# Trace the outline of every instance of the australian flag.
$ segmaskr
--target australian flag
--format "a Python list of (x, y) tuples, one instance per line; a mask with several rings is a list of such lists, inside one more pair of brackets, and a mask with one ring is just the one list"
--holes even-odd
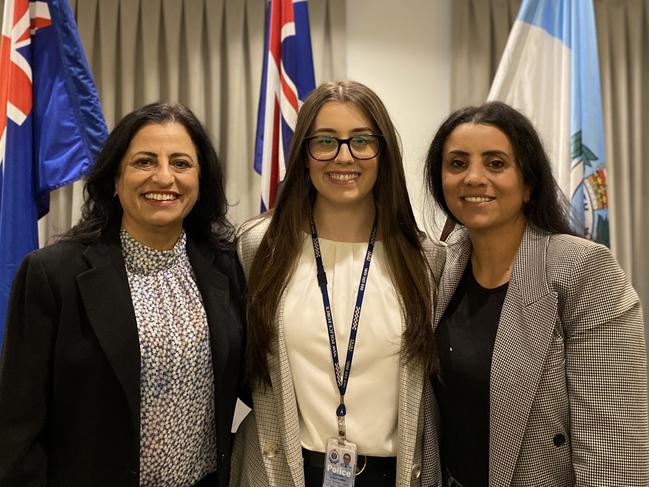
[(277, 193), (277, 185), (285, 177), (285, 161), (297, 119), (297, 113), (303, 101), (315, 86), (307, 0), (269, 0), (267, 4), (265, 47), (258, 113), (255, 152), (255, 169), (261, 176), (261, 212), (268, 210), (274, 206)]
[[(49, 211), (49, 191), (76, 180), (86, 172), (106, 137), (107, 132), (94, 84), (67, 0), (30, 1), (26, 0), (5, 0), (0, 49), (0, 324), (4, 323), (8, 298), (14, 273), (25, 255), (38, 247), (37, 220)], [(0, 328), (0, 343), (5, 332)]]

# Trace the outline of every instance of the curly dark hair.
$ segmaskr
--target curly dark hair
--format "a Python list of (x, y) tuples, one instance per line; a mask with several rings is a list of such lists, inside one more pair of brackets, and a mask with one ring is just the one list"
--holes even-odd
[(143, 127), (150, 124), (180, 123), (186, 129), (196, 149), (200, 171), (199, 193), (201, 196), (182, 223), (187, 235), (196, 240), (209, 242), (218, 246), (222, 246), (233, 240), (233, 228), (226, 216), (228, 206), (225, 194), (223, 170), (215, 150), (205, 129), (188, 107), (177, 103), (153, 103), (144, 106), (130, 113), (119, 121), (108, 137), (101, 150), (85, 181), (81, 221), (61, 237), (65, 240), (75, 240), (90, 243), (98, 240), (108, 227), (118, 226), (121, 222), (123, 211), (119, 200), (115, 195), (115, 180), (118, 174), (121, 161), (135, 135)]

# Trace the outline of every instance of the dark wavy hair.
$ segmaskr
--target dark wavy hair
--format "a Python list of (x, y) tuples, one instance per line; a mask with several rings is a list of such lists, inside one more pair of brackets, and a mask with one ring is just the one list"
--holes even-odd
[(398, 136), (386, 108), (377, 95), (367, 87), (355, 81), (339, 81), (322, 84), (308, 96), (299, 112), (287, 160), (286, 177), (269, 225), (251, 265), (248, 282), (247, 305), (248, 331), (247, 353), (248, 379), (254, 384), (268, 384), (270, 380), (267, 358), (276, 332), (274, 325), (279, 302), (293, 271), (304, 237), (303, 230), (308, 225), (310, 209), (315, 200), (316, 191), (310, 179), (307, 166), (308, 156), (304, 139), (309, 133), (320, 109), (328, 102), (349, 103), (359, 108), (383, 137), (384, 143), (379, 154), (378, 175), (373, 190), (374, 200), (378, 211), (379, 225), (394, 286), (399, 296), (406, 325), (403, 337), (402, 355), (404, 360), (419, 360), (430, 375), (436, 370), (437, 358), (432, 327), (432, 293), (429, 269), (422, 247), (423, 234), (418, 228), (408, 196)]
[(115, 180), (118, 175), (121, 162), (131, 141), (140, 129), (151, 124), (179, 123), (186, 129), (196, 149), (200, 168), (199, 187), (200, 197), (182, 223), (187, 235), (196, 240), (209, 242), (218, 246), (224, 245), (233, 239), (233, 228), (226, 217), (228, 205), (225, 194), (223, 171), (215, 150), (205, 129), (188, 107), (177, 103), (153, 103), (144, 106), (130, 113), (119, 121), (106, 140), (95, 162), (85, 180), (81, 221), (61, 237), (65, 240), (74, 240), (90, 243), (99, 240), (108, 228), (120, 227), (123, 211), (119, 200), (115, 195)]
[(451, 212), (445, 200), (442, 185), (442, 169), (445, 143), (455, 128), (464, 123), (492, 125), (501, 130), (508, 138), (512, 146), (518, 166), (522, 174), (524, 183), (531, 189), (530, 200), (522, 207), (526, 220), (540, 229), (552, 233), (576, 234), (570, 227), (570, 216), (568, 203), (553, 177), (551, 165), (539, 136), (530, 120), (517, 110), (502, 102), (489, 102), (477, 107), (465, 107), (451, 114), (442, 124), (435, 135), (428, 151), (425, 163), (425, 180), (430, 193), (449, 218), (457, 223), (461, 223)]

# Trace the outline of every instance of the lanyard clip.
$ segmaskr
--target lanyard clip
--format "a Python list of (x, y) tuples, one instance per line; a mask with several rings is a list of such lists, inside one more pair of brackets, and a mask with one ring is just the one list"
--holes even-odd
[(340, 446), (344, 445), (346, 437), (346, 429), (345, 422), (346, 408), (344, 402), (344, 395), (340, 394), (340, 403), (336, 411), (338, 424), (338, 439)]
[(336, 411), (336, 414), (338, 418), (343, 417), (346, 415), (346, 407), (344, 403), (341, 398), (341, 402), (338, 407)]
[(343, 446), (345, 444), (346, 438), (346, 434), (345, 417), (343, 416), (339, 416), (338, 419), (338, 439), (339, 445)]

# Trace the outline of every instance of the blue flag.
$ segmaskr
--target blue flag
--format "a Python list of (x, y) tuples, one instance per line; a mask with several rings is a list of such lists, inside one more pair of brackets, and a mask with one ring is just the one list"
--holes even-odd
[(575, 229), (587, 238), (609, 246), (608, 204), (604, 134), (595, 16), (592, 0), (524, 0), (508, 41), (489, 95), (489, 100), (501, 100), (524, 112), (535, 124), (541, 136), (553, 166), (554, 174), (561, 188), (571, 203), (572, 218), (577, 224)]
[(297, 113), (307, 95), (315, 88), (307, 0), (269, 0), (267, 4), (265, 47), (258, 113), (255, 154), (255, 169), (261, 176), (261, 210), (265, 211), (274, 207), (277, 191), (277, 186), (285, 177), (285, 161), (297, 118)]
[(78, 179), (86, 172), (106, 137), (107, 132), (94, 84), (67, 0), (30, 1), (26, 0), (6, 0), (3, 19), (0, 55), (0, 323), (4, 323), (8, 298), (14, 274), (25, 255), (38, 247), (37, 219), (49, 212), (49, 192)]

